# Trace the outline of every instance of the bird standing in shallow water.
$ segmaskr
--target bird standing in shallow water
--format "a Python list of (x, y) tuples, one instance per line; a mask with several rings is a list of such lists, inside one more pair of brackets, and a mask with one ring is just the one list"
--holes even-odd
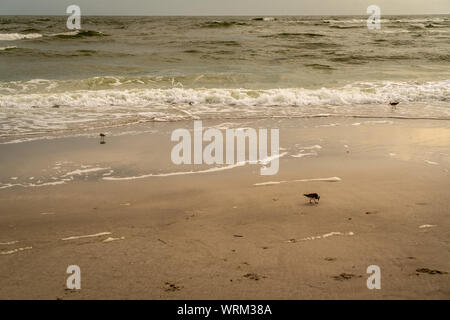
[(315, 203), (318, 203), (320, 199), (320, 196), (316, 193), (311, 193), (309, 194), (304, 194), (304, 196), (308, 198), (310, 202), (310, 204), (313, 199)]
[(99, 137), (100, 135), (100, 144), (105, 144), (105, 139), (106, 135), (102, 133), (100, 133)]

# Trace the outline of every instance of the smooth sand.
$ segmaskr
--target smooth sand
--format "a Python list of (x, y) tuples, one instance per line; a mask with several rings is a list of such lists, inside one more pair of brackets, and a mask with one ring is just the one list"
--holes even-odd
[[(358, 119), (318, 119), (232, 121), (243, 127), (280, 128), (280, 144), (289, 154), (281, 159), (279, 175), (266, 177), (259, 175), (260, 165), (249, 165), (211, 173), (149, 178), (125, 181), (106, 181), (102, 179), (109, 170), (72, 172), (97, 168), (111, 168), (113, 177), (206, 169), (205, 165), (178, 167), (170, 163), (170, 132), (178, 127), (192, 129), (192, 122), (148, 124), (141, 127), (109, 130), (105, 145), (100, 145), (97, 135), (0, 145), (0, 181), (26, 185), (57, 181), (70, 172), (73, 179), (61, 185), (34, 187), (15, 187), (0, 189), (0, 253), (0, 271), (0, 299), (353, 299), (450, 299), (450, 275), (417, 272), (421, 267), (450, 273), (449, 216), (450, 125), (447, 121)], [(65, 290), (68, 265), (80, 265), (82, 277), (82, 289), (78, 291)], [(368, 265), (379, 265), (382, 273), (382, 290), (369, 290), (366, 286)], [(339, 177), (340, 182), (290, 182), (265, 186), (253, 186), (259, 182)], [(301, 194), (315, 191), (322, 196), (319, 205), (311, 205)], [(316, 156), (293, 157), (306, 147), (320, 145)], [(213, 126), (222, 122), (210, 121), (203, 124)]]

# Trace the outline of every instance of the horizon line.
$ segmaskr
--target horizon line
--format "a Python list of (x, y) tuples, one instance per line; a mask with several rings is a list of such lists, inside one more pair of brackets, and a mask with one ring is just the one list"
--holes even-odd
[[(109, 16), (114, 17), (127, 17), (125, 16), (134, 17), (291, 17), (296, 16), (300, 17), (317, 16), (366, 16), (369, 14), (271, 14), (244, 14), (240, 15), (234, 14), (215, 14), (207, 15), (209, 14), (196, 15), (174, 14), (163, 15), (157, 14), (150, 15), (136, 14), (108, 14), (104, 15), (94, 14), (82, 14), (82, 16), (101, 17), (105, 17)], [(450, 15), (450, 12), (446, 13), (416, 13), (410, 14), (406, 13), (396, 14), (382, 14), (382, 16), (410, 16), (433, 15)], [(70, 16), (67, 14), (0, 14), (0, 17), (7, 16), (44, 16), (63, 17)]]

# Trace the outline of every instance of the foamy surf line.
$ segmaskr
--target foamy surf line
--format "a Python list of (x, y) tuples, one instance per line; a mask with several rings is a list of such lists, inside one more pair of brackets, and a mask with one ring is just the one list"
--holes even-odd
[(69, 181), (72, 181), (69, 179), (64, 179), (61, 181), (49, 182), (38, 184), (7, 184), (0, 186), (0, 189), (5, 189), (13, 187), (21, 187), (26, 188), (35, 187), (39, 187), (52, 186), (65, 184)]
[(294, 239), (289, 240), (288, 242), (293, 243), (300, 241), (310, 241), (314, 240), (325, 239), (334, 236), (353, 236), (354, 234), (354, 232), (350, 232), (352, 231), (346, 233), (338, 232), (332, 232), (321, 235), (308, 237), (304, 238), (298, 240)]
[(18, 33), (0, 33), (0, 41), (12, 41), (26, 39), (33, 39), (40, 38), (44, 35), (37, 33), (22, 34)]
[(101, 233), (93, 234), (89, 235), (73, 236), (60, 239), (63, 241), (73, 240), (87, 238), (98, 237), (106, 235), (110, 235), (113, 233), (109, 232), (103, 232)]
[(10, 245), (18, 243), (20, 241), (11, 241), (7, 242), (0, 242), (0, 245)]
[(315, 153), (299, 153), (295, 155), (291, 155), (291, 157), (298, 158), (300, 158), (308, 156), (316, 156), (319, 154)]
[(266, 165), (275, 159), (283, 157), (288, 153), (286, 152), (276, 155), (275, 155), (262, 160), (256, 161), (246, 161), (231, 165), (227, 166), (220, 167), (216, 167), (208, 169), (196, 171), (186, 171), (176, 172), (157, 174), (147, 174), (138, 176), (122, 177), (103, 177), (103, 180), (112, 181), (122, 181), (140, 179), (155, 177), (166, 177), (183, 175), (200, 174), (229, 170), (249, 164), (259, 164)]
[(112, 169), (110, 168), (103, 168), (99, 167), (99, 168), (79, 169), (66, 173), (66, 174), (62, 176), (66, 176), (81, 175), (87, 173), (89, 173), (101, 171), (106, 171)]
[(31, 247), (22, 247), (24, 248), (19, 248), (11, 250), (6, 251), (2, 251), (1, 250), (0, 255), (8, 255), (16, 253), (27, 250), (31, 250), (33, 248)]
[(253, 186), (269, 186), (276, 185), (284, 183), (303, 182), (338, 182), (342, 181), (342, 179), (338, 177), (331, 177), (329, 178), (321, 178), (305, 179), (291, 180), (277, 181), (273, 181), (258, 183), (253, 184)]

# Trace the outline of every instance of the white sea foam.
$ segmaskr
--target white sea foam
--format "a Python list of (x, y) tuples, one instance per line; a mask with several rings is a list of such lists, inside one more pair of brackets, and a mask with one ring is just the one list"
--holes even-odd
[(63, 175), (65, 176), (82, 175), (88, 173), (102, 171), (110, 170), (110, 168), (102, 168), (98, 167), (100, 168), (93, 168), (83, 169), (79, 169), (69, 172)]
[(6, 47), (0, 47), (0, 51), (10, 50), (13, 49), (17, 48), (17, 46), (8, 46)]
[(432, 225), (427, 224), (419, 226), (419, 228), (423, 229), (426, 228), (432, 228), (438, 226), (436, 225)]
[(72, 31), (66, 32), (61, 33), (51, 34), (51, 36), (75, 36), (80, 33), (79, 32), (77, 29), (76, 31)]
[(63, 241), (73, 240), (87, 238), (98, 237), (106, 235), (109, 235), (113, 233), (109, 232), (103, 232), (101, 233), (93, 234), (89, 235), (73, 236), (60, 239)]
[(433, 103), (434, 106), (399, 108), (394, 116), (403, 117), (417, 117), (450, 118), (450, 110), (445, 103), (450, 101), (450, 80), (427, 82), (360, 82), (337, 88), (325, 88), (315, 89), (293, 88), (259, 90), (218, 88), (214, 89), (204, 88), (193, 89), (185, 88), (128, 88), (125, 80), (118, 78), (106, 81), (93, 80), (103, 90), (76, 90), (77, 87), (91, 87), (90, 79), (78, 82), (59, 81), (40, 79), (22, 82), (0, 82), (0, 136), (8, 136), (16, 134), (42, 133), (75, 129), (85, 129), (116, 126), (149, 121), (174, 121), (190, 119), (217, 118), (239, 119), (244, 118), (288, 116), (294, 117), (366, 115), (375, 116), (393, 116), (387, 102), (394, 99), (403, 103)]
[(33, 184), (35, 183), (16, 183), (12, 184), (10, 183), (2, 184), (0, 185), (0, 189), (5, 189), (18, 186), (19, 187), (29, 188), (30, 187), (39, 187), (52, 186), (65, 184), (66, 182), (71, 181), (68, 179), (63, 179), (59, 181), (48, 182), (40, 183)]
[[(446, 80), (430, 82), (358, 82), (338, 88), (326, 88), (314, 89), (292, 88), (257, 90), (217, 88), (211, 89), (202, 88), (196, 89), (185, 88), (153, 89), (140, 88), (123, 90), (117, 90), (126, 82), (116, 77), (114, 81), (106, 84), (111, 86), (111, 90), (80, 90), (49, 93), (32, 93), (38, 84), (44, 88), (51, 86), (66, 87), (68, 83), (61, 81), (45, 80), (9, 83), (0, 83), (0, 90), (9, 89), (17, 95), (0, 95), (0, 107), (22, 106), (51, 107), (55, 105), (66, 106), (66, 105), (91, 107), (96, 106), (130, 106), (155, 104), (162, 105), (183, 105), (187, 104), (223, 106), (287, 106), (330, 105), (371, 104), (386, 103), (397, 96), (400, 102), (429, 101), (448, 101), (450, 92), (450, 80)], [(190, 112), (186, 108), (182, 111)]]
[(331, 123), (329, 124), (319, 125), (315, 127), (333, 127), (341, 125), (338, 123)]
[(140, 179), (148, 178), (153, 177), (166, 177), (182, 175), (198, 174), (215, 172), (220, 171), (228, 170), (232, 169), (246, 165), (246, 162), (241, 162), (236, 164), (227, 166), (210, 168), (210, 169), (195, 171), (186, 171), (174, 172), (158, 174), (146, 174), (137, 176), (121, 177), (103, 177), (103, 180), (114, 181), (122, 181)]
[(0, 33), (0, 41), (12, 41), (26, 39), (33, 39), (42, 37), (42, 35), (38, 33), (23, 34), (17, 33)]
[(126, 238), (124, 237), (116, 238), (110, 237), (102, 241), (103, 242), (107, 243), (110, 242), (123, 240)]
[(229, 170), (249, 164), (260, 164), (264, 166), (268, 164), (275, 159), (283, 157), (288, 153), (286, 152), (280, 154), (271, 156), (261, 160), (255, 161), (244, 161), (229, 165), (225, 166), (209, 168), (209, 169), (194, 171), (184, 171), (174, 172), (155, 174), (146, 174), (137, 176), (121, 177), (116, 177), (104, 176), (102, 180), (113, 181), (122, 181), (140, 179), (155, 177), (166, 177), (183, 175), (200, 174)]
[(434, 165), (439, 165), (439, 163), (428, 160), (424, 160), (427, 164)]
[(331, 232), (329, 233), (317, 236), (308, 237), (297, 240), (300, 241), (308, 241), (313, 240), (324, 239), (333, 236), (352, 236), (355, 234), (352, 232), (343, 233), (341, 232)]
[(315, 149), (322, 149), (322, 146), (318, 145), (312, 145), (314, 146), (301, 147), (300, 149), (310, 150)]
[(292, 180), (276, 181), (272, 181), (260, 183), (256, 183), (252, 185), (256, 186), (268, 186), (275, 185), (283, 183), (300, 182), (337, 182), (342, 181), (342, 179), (338, 177), (332, 177), (328, 178), (320, 178), (306, 179)]
[(0, 242), (0, 245), (10, 245), (18, 243), (20, 241), (11, 241), (7, 242)]
[(394, 122), (390, 120), (373, 120), (369, 121), (364, 121), (364, 124), (394, 124)]
[(19, 248), (6, 251), (0, 251), (0, 255), (8, 255), (20, 252), (27, 250), (31, 250), (33, 248), (31, 247), (22, 247), (24, 248)]
[(293, 155), (290, 156), (296, 158), (301, 158), (307, 156), (317, 156), (318, 154), (314, 152), (315, 153), (300, 153)]

